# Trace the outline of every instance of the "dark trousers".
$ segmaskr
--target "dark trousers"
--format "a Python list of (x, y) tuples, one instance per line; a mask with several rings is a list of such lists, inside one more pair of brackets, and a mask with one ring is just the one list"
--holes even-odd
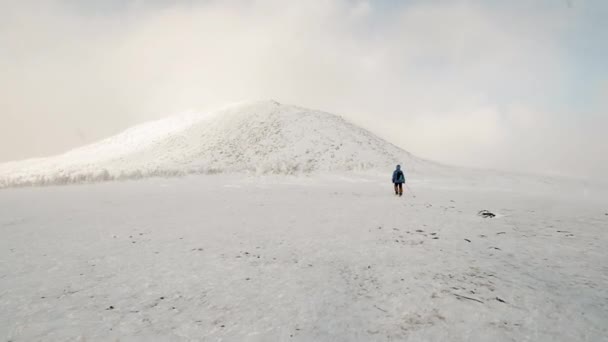
[(403, 184), (401, 183), (394, 183), (394, 186), (395, 194), (402, 195), (403, 193)]

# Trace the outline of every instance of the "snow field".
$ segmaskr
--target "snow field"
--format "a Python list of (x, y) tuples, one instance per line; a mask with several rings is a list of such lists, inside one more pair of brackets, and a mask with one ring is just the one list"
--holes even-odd
[[(58, 187), (5, 189), (0, 192), (0, 333), (7, 340), (105, 340), (346, 341), (605, 341), (608, 317), (608, 273), (605, 247), (608, 240), (605, 202), (586, 200), (582, 193), (568, 198), (526, 193), (524, 189), (504, 191), (434, 187), (429, 183), (409, 183), (416, 196), (394, 197), (385, 179), (370, 177), (247, 177), (231, 175), (215, 175)], [(498, 216), (484, 219), (476, 213), (485, 208)]]

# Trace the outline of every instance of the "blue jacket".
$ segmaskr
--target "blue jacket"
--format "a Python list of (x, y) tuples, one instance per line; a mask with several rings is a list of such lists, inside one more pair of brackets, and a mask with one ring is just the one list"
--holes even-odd
[(400, 184), (405, 183), (405, 177), (403, 172), (400, 167), (401, 166), (397, 166), (396, 170), (394, 172), (393, 171), (392, 182), (396, 184)]

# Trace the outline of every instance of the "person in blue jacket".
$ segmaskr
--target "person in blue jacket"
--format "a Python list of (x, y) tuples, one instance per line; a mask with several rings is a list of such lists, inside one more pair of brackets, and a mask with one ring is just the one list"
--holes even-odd
[(395, 195), (397, 195), (402, 196), (403, 192), (403, 185), (405, 182), (405, 177), (400, 165), (397, 165), (396, 168), (393, 173), (392, 180), (394, 187)]

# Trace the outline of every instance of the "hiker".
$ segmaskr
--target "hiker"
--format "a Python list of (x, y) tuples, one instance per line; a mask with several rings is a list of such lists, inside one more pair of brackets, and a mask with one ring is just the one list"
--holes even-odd
[(395, 195), (397, 195), (402, 196), (403, 192), (403, 183), (405, 183), (405, 177), (400, 165), (396, 165), (396, 169), (393, 173), (392, 180), (394, 187)]

